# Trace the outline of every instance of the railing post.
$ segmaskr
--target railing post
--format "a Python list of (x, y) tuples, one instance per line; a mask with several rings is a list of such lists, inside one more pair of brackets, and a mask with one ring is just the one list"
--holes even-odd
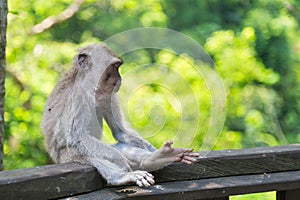
[(297, 190), (289, 190), (281, 191), (277, 191), (276, 196), (276, 200), (299, 200), (300, 198), (300, 191), (299, 189)]

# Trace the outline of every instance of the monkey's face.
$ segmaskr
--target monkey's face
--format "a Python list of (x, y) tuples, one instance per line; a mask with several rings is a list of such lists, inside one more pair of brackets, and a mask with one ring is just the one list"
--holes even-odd
[(120, 60), (112, 63), (107, 67), (100, 79), (98, 86), (97, 92), (99, 92), (105, 94), (110, 94), (115, 93), (119, 90), (121, 83), (121, 77), (119, 72), (119, 68), (122, 63), (122, 61)]
[(118, 57), (109, 49), (104, 45), (102, 44), (98, 44), (100, 45), (95, 45), (93, 49), (90, 53), (90, 54), (92, 65), (89, 72), (92, 75), (88, 77), (92, 80), (94, 80), (96, 84), (96, 92), (99, 94), (109, 95), (118, 91), (120, 87), (121, 83), (121, 77), (119, 72), (119, 68), (122, 63), (121, 59)]
[(119, 73), (119, 68), (122, 63), (121, 59), (115, 55), (112, 51), (102, 44), (94, 44), (81, 49), (80, 53), (78, 54), (77, 61), (82, 79), (82, 84), (85, 85), (85, 88), (88, 89), (96, 90), (97, 95), (109, 95), (118, 91), (120, 87), (121, 83), (121, 77)]

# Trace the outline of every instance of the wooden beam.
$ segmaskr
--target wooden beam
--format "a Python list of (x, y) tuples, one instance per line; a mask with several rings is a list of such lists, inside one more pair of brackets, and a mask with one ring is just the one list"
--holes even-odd
[(296, 190), (292, 190), (278, 191), (276, 194), (276, 200), (299, 200), (300, 194), (300, 187)]
[(51, 165), (26, 169), (6, 171), (0, 172), (0, 199), (51, 199), (80, 193), (89, 192), (98, 189), (103, 188), (103, 179), (101, 178), (93, 167), (87, 165), (83, 165), (72, 163), (67, 164), (63, 164)]
[(211, 151), (202, 152), (198, 162), (191, 165), (179, 164), (174, 164), (152, 173), (155, 177), (156, 182), (178, 181), (185, 180), (195, 180), (199, 179), (217, 177), (237, 175), (241, 175), (276, 172), (295, 170), (300, 170), (300, 144), (295, 144), (293, 145), (255, 148), (247, 149), (233, 150)]
[[(223, 177), (221, 178), (214, 178), (198, 180), (184, 181), (168, 182), (154, 185), (153, 187), (147, 188), (141, 188), (134, 186), (113, 187), (83, 195), (76, 196), (76, 200), (93, 200), (120, 199), (145, 199), (154, 200), (162, 199), (166, 200), (197, 199), (225, 199), (232, 195), (238, 195), (242, 194), (281, 190), (289, 190), (298, 189), (300, 186), (300, 171), (290, 171), (288, 172), (280, 172), (276, 173), (252, 175)], [(300, 199), (298, 195), (296, 199)]]
[[(249, 149), (233, 150), (217, 151), (201, 152), (201, 157), (197, 163), (191, 165), (181, 164), (173, 164), (161, 170), (154, 172), (156, 183), (160, 184), (164, 182), (174, 181), (197, 180), (209, 178), (242, 175), (271, 173), (296, 170), (300, 170), (300, 145), (287, 145), (289, 146), (269, 147)], [(105, 183), (97, 172), (95, 168), (87, 165), (82, 165), (70, 163), (66, 164), (52, 165), (33, 168), (0, 172), (0, 199), (18, 199), (24, 196), (33, 199), (56, 198), (77, 194), (85, 193), (105, 187)]]

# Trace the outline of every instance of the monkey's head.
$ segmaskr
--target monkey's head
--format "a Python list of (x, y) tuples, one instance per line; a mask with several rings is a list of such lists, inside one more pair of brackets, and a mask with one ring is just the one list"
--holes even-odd
[(120, 87), (121, 83), (121, 77), (119, 72), (119, 68), (122, 63), (122, 60), (103, 44), (93, 44), (80, 49), (78, 54), (75, 59), (77, 63), (79, 76), (81, 77), (82, 84), (86, 84), (84, 86), (94, 90), (99, 94), (109, 95), (118, 91)]

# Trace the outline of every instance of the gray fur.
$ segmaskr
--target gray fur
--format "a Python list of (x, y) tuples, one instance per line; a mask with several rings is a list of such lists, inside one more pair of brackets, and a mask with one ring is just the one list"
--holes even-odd
[[(41, 126), (45, 137), (46, 147), (51, 157), (56, 163), (77, 162), (93, 165), (106, 180), (109, 184), (118, 185), (133, 182), (140, 186), (149, 186), (154, 184), (154, 177), (147, 171), (161, 168), (171, 163), (176, 161), (188, 163), (194, 161), (195, 153), (191, 153), (191, 149), (179, 149), (171, 147), (172, 142), (167, 142), (160, 150), (156, 150), (150, 143), (145, 140), (134, 130), (130, 128), (124, 120), (119, 105), (118, 98), (116, 93), (119, 88), (121, 79), (117, 70), (114, 70), (121, 64), (121, 60), (110, 50), (104, 44), (93, 44), (80, 49), (78, 53), (74, 58), (72, 67), (57, 84), (48, 99), (45, 109)], [(102, 130), (102, 121), (104, 117), (118, 143), (115, 145), (109, 145), (101, 142)]]

